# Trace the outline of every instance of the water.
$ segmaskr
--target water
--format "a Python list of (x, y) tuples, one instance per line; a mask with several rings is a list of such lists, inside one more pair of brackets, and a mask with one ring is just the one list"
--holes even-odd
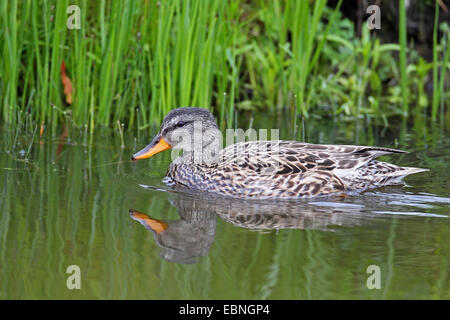
[[(58, 139), (23, 136), (9, 130), (2, 130), (2, 152), (0, 156), (0, 173), (2, 184), (0, 195), (0, 299), (82, 299), (91, 298), (114, 299), (427, 299), (450, 298), (449, 260), (450, 232), (450, 190), (449, 185), (450, 135), (439, 126), (424, 127), (422, 123), (398, 124), (387, 129), (362, 123), (310, 122), (293, 132), (284, 118), (259, 117), (252, 122), (255, 128), (281, 128), (280, 138), (303, 140), (314, 143), (363, 144), (400, 148), (411, 152), (404, 155), (386, 156), (382, 159), (401, 165), (431, 168), (429, 172), (409, 176), (406, 186), (387, 187), (345, 197), (333, 197), (294, 202), (244, 201), (194, 195), (171, 190), (161, 181), (170, 162), (170, 151), (136, 163), (129, 161), (130, 155), (148, 142), (151, 136), (136, 139), (130, 133), (125, 137), (126, 147), (121, 150), (118, 132), (99, 133), (91, 140), (74, 131)], [(81, 273), (81, 290), (68, 290), (66, 268), (71, 265), (79, 266)], [(380, 289), (367, 289), (369, 265), (380, 267)], [(250, 121), (241, 117), (240, 125), (245, 128)]]

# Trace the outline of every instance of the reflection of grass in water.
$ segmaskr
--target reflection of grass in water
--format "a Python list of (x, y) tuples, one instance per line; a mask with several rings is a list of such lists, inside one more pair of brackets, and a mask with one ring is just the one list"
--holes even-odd
[[(137, 182), (158, 181), (163, 174), (170, 157), (165, 155), (137, 165), (126, 162), (119, 166), (107, 164), (120, 161), (121, 141), (118, 133), (112, 138), (95, 137), (96, 147), (66, 144), (58, 157), (58, 144), (46, 141), (41, 145), (36, 137), (29, 154), (29, 162), (15, 161), (19, 149), (27, 150), (31, 140), (5, 132), (1, 141), (2, 150), (11, 150), (12, 154), (0, 156), (0, 167), (8, 167), (16, 170), (0, 170), (0, 180), (4, 186), (0, 192), (0, 245), (2, 298), (260, 298), (381, 298), (381, 293), (368, 290), (365, 286), (367, 275), (364, 269), (370, 264), (379, 264), (382, 269), (388, 270), (390, 261), (393, 270), (386, 298), (402, 298), (402, 287), (411, 281), (401, 271), (405, 266), (395, 264), (404, 260), (403, 255), (408, 254), (408, 265), (417, 264), (431, 269), (424, 275), (433, 285), (427, 288), (410, 287), (412, 293), (425, 296), (430, 293), (437, 298), (447, 297), (448, 263), (444, 253), (448, 246), (448, 224), (441, 221), (438, 227), (431, 218), (425, 229), (419, 221), (411, 231), (401, 222), (406, 220), (400, 217), (394, 231), (391, 223), (348, 229), (343, 228), (344, 234), (323, 232), (318, 230), (283, 230), (263, 233), (245, 230), (220, 220), (217, 225), (216, 238), (207, 257), (201, 257), (196, 265), (179, 265), (159, 259), (159, 249), (149, 232), (128, 218), (128, 209), (135, 206), (158, 219), (178, 219), (178, 211), (169, 204), (164, 193), (137, 188)], [(439, 128), (418, 127), (410, 134), (405, 127), (405, 139), (400, 142), (403, 149), (411, 138), (420, 152), (426, 142), (437, 154), (446, 140)], [(328, 143), (333, 143), (336, 136), (348, 143), (354, 141), (355, 127), (331, 128), (320, 138), (318, 133), (326, 126), (309, 123), (305, 130), (307, 139), (323, 139)], [(69, 291), (65, 286), (67, 265), (79, 264), (82, 274), (82, 291)], [(433, 158), (414, 159), (414, 155), (404, 159), (414, 165), (419, 161), (427, 167), (437, 167), (440, 184), (445, 177), (445, 158), (436, 158), (432, 152)], [(378, 144), (379, 135), (373, 133), (375, 129), (361, 127), (357, 133), (361, 143)], [(123, 159), (132, 152), (133, 138), (124, 134), (127, 147), (123, 152)], [(411, 254), (417, 247), (420, 254), (426, 249), (435, 248), (426, 261), (419, 261), (424, 255)], [(423, 188), (430, 192), (442, 190), (442, 186), (431, 186), (432, 182), (426, 181)], [(410, 243), (411, 232), (417, 235), (410, 250), (403, 248)], [(390, 137), (398, 135), (396, 130), (392, 133), (386, 133), (386, 142), (392, 142)], [(387, 278), (382, 270), (382, 286)], [(10, 148), (16, 140), (16, 149)], [(386, 247), (389, 242), (393, 248)]]

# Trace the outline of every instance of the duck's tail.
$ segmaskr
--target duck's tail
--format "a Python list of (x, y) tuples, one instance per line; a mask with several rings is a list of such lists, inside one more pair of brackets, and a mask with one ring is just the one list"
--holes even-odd
[(429, 169), (413, 167), (398, 167), (398, 169), (393, 172), (390, 172), (383, 174), (383, 176), (391, 179), (392, 184), (398, 183), (402, 183), (403, 178), (404, 178), (409, 175), (412, 174), (429, 171)]
[(429, 169), (410, 167), (402, 167), (385, 162), (374, 160), (372, 160), (365, 165), (357, 169), (352, 177), (343, 177), (344, 182), (353, 190), (360, 189), (365, 189), (390, 185), (394, 185), (403, 184), (403, 180), (407, 175), (428, 171)]

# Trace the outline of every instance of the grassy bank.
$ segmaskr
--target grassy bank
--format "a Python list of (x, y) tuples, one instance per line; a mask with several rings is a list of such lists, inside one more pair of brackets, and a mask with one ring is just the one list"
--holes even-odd
[[(435, 22), (433, 61), (427, 62), (406, 42), (405, 11), (400, 0), (400, 17), (399, 44), (381, 44), (365, 26), (361, 37), (355, 37), (353, 24), (341, 15), (338, 3), (336, 8), (327, 6), (326, 0), (308, 1), (221, 1), (217, 0), (165, 1), (93, 1), (44, 0), (40, 1), (2, 1), (0, 7), (0, 99), (1, 122), (33, 128), (40, 126), (53, 133), (65, 122), (92, 132), (96, 126), (116, 126), (118, 121), (128, 127), (143, 129), (159, 121), (170, 109), (181, 106), (199, 106), (213, 109), (223, 125), (231, 125), (239, 112), (286, 109), (304, 118), (333, 116), (343, 118), (366, 116), (388, 122), (391, 117), (424, 114), (435, 120), (444, 121), (450, 98), (447, 85), (450, 65), (449, 27)], [(72, 14), (65, 12), (72, 3), (80, 7), (80, 29), (69, 29), (65, 23)], [(63, 61), (72, 85), (71, 98), (65, 95), (61, 77)], [(427, 94), (427, 85), (433, 79), (432, 94)]]

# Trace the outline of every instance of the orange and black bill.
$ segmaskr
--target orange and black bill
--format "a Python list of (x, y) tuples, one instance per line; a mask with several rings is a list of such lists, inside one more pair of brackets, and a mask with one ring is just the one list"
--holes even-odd
[(130, 209), (129, 212), (132, 219), (138, 221), (148, 229), (153, 231), (157, 233), (158, 234), (164, 231), (168, 228), (168, 225), (164, 222), (160, 220), (154, 219), (147, 215), (143, 213), (133, 209)]
[(154, 155), (167, 149), (171, 148), (170, 144), (167, 143), (162, 137), (158, 135), (159, 136), (155, 137), (151, 143), (143, 149), (133, 155), (131, 159), (134, 160), (139, 160), (148, 158)]

